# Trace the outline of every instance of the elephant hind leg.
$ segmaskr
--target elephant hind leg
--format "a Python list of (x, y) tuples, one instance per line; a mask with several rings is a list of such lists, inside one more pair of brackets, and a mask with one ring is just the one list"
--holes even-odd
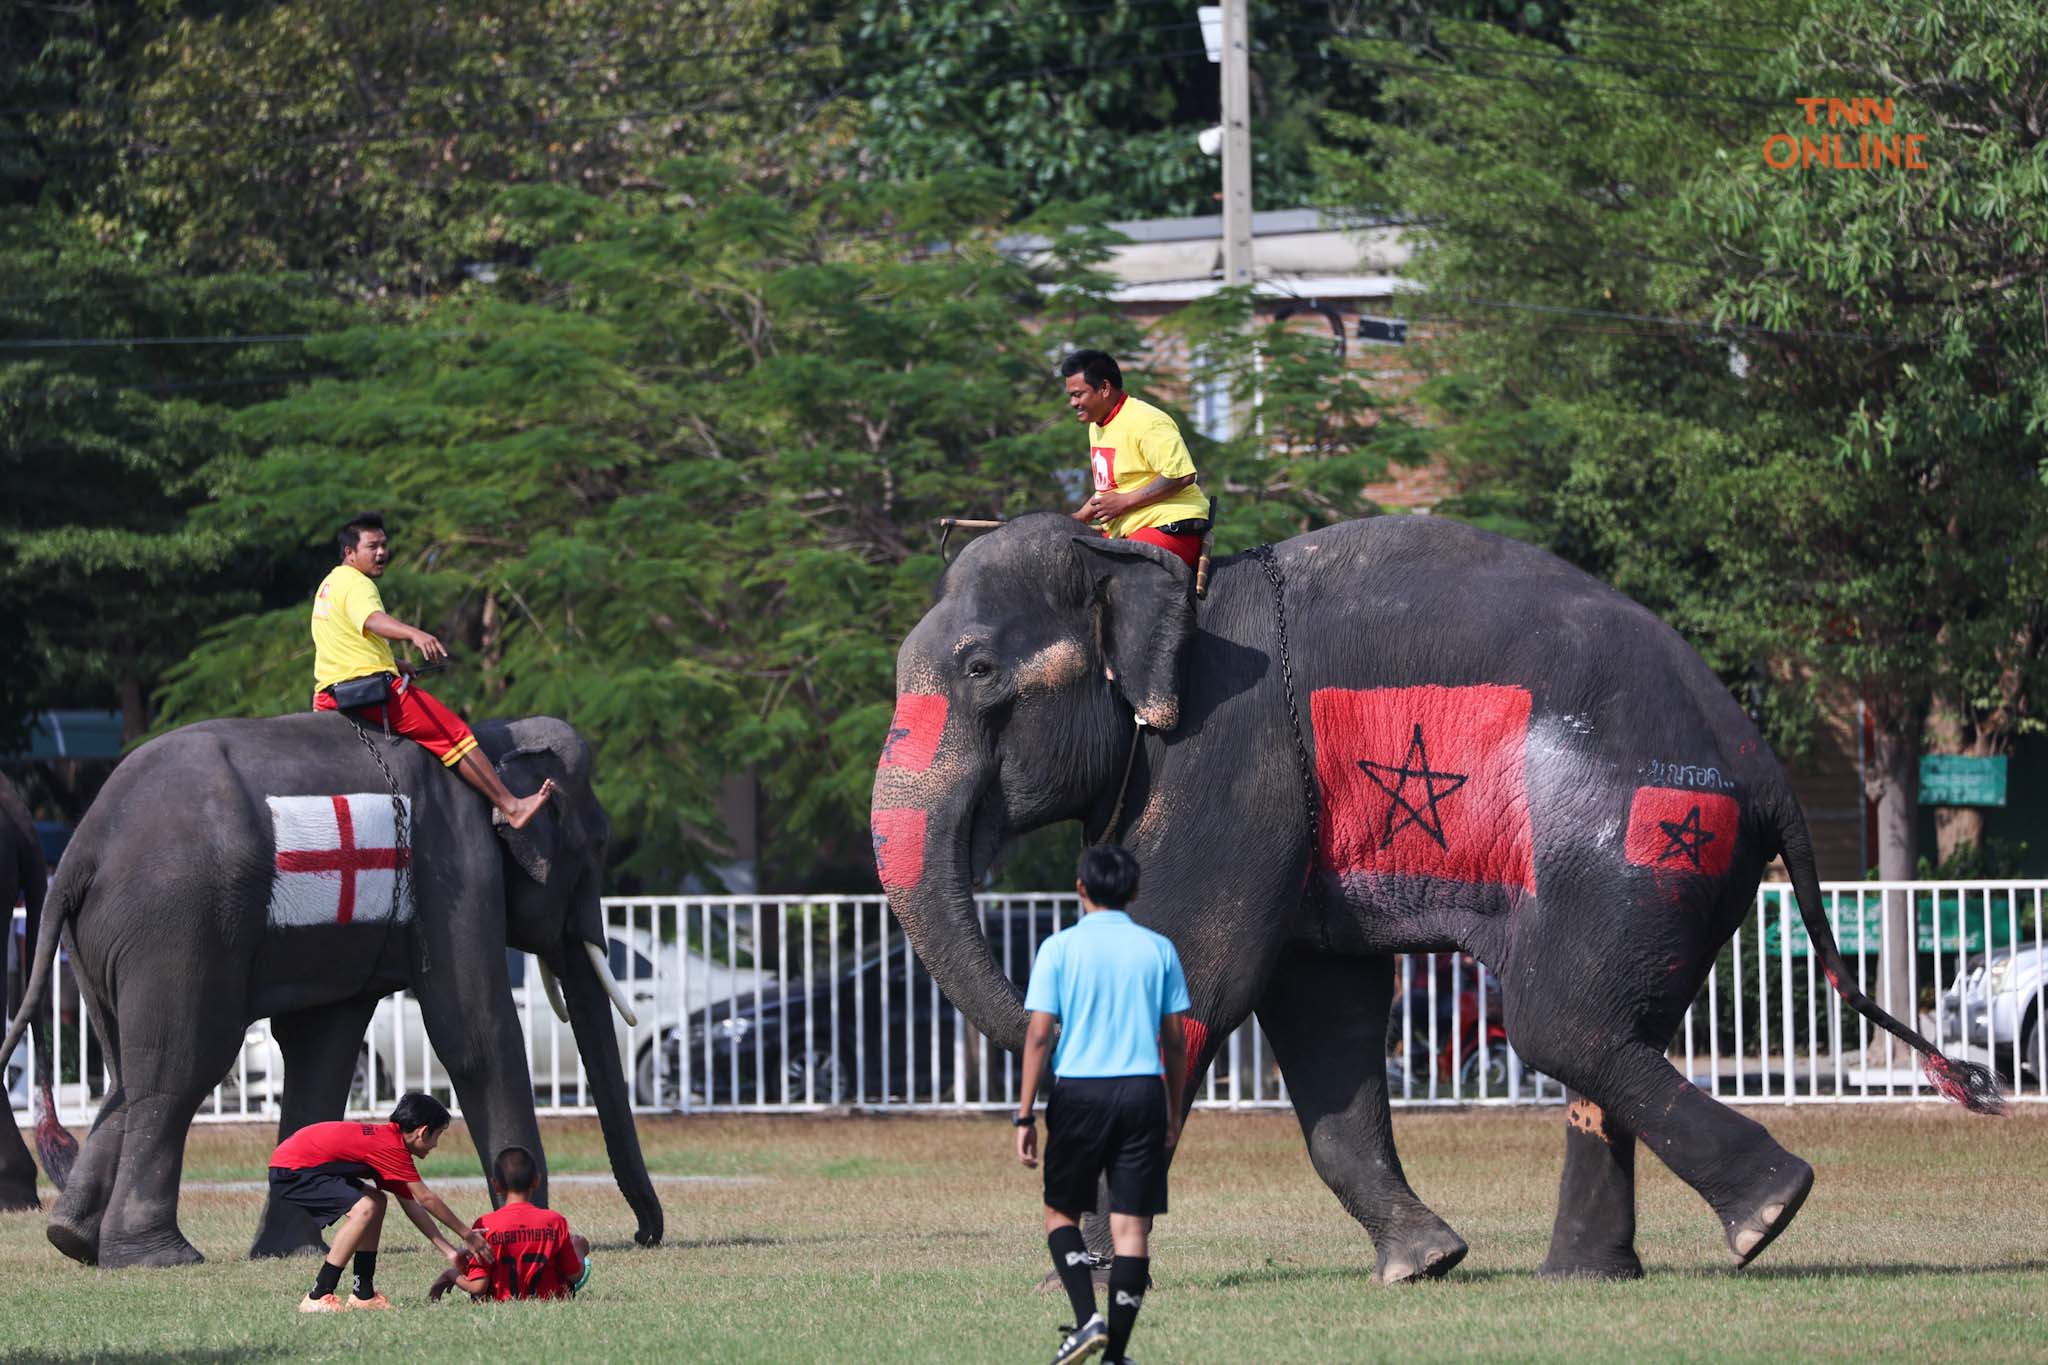
[[(185, 1145), (196, 1109), (232, 1064), (243, 1039), (241, 1000), (221, 997), (211, 1007), (215, 1025), (171, 1030), (143, 1028), (145, 1000), (123, 1007), (123, 1133), (110, 1196), (100, 1221), (98, 1264), (109, 1268), (190, 1264), (205, 1259), (176, 1225)], [(137, 1038), (152, 1038), (148, 1050), (137, 1049)]]
[(1466, 1242), (1414, 1194), (1406, 1179), (1394, 1147), (1385, 1071), (1386, 1032), (1393, 982), (1391, 961), (1384, 957), (1340, 957), (1297, 948), (1282, 957), (1257, 1008), (1258, 1019), (1275, 1052), (1316, 1170), (1347, 1211), (1371, 1234), (1377, 1253), (1376, 1277), (1385, 1284), (1441, 1276), (1457, 1265), (1468, 1251)]
[(101, 1221), (112, 1193), (124, 1141), (127, 1120), (125, 1092), (117, 1081), (108, 1091), (52, 1212), (47, 1229), (48, 1240), (69, 1258), (90, 1265), (98, 1263)]
[(1565, 1161), (1552, 1237), (1540, 1274), (1552, 1278), (1634, 1279), (1643, 1274), (1635, 1248), (1635, 1157), (1638, 1138), (1583, 1095), (1571, 1094), (1566, 1110)]
[(1747, 1264), (1787, 1228), (1811, 1188), (1812, 1167), (1779, 1145), (1763, 1126), (1713, 1099), (1680, 1075), (1660, 1050), (1636, 1039), (1610, 1050), (1594, 1067), (1550, 1057), (1558, 1066), (1534, 1063), (1601, 1107), (1607, 1122), (1633, 1134), (1708, 1203), (1722, 1223), (1724, 1236), (1737, 1264)]

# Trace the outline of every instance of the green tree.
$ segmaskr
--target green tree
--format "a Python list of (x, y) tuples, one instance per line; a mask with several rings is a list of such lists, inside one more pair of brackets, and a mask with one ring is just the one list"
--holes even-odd
[[(1888, 878), (1913, 875), (1916, 765), (1930, 708), (1941, 703), (1980, 752), (2038, 721), (2048, 540), (2048, 341), (2040, 307), (2048, 263), (2048, 164), (2038, 130), (2048, 123), (2048, 23), (2035, 11), (1977, 0), (1911, 13), (1860, 0), (1804, 5), (1723, 0), (1655, 28), (1657, 16), (1605, 9), (1545, 44), (1476, 25), (1442, 25), (1436, 61), (1390, 85), (1405, 121), (1347, 128), (1371, 149), (1333, 162), (1349, 202), (1397, 206), (1421, 221), (1429, 315), (1448, 323), (1433, 397), (1448, 417), (1447, 448), (1473, 491), (1463, 510), (1542, 539), (1662, 612), (1745, 693), (1766, 682), (1777, 739), (1798, 734), (1820, 692), (1860, 694), (1877, 724), (1870, 782), (1880, 808), (1879, 868)], [(1926, 169), (1776, 169), (1764, 160), (1766, 137), (1831, 133), (1926, 134)], [(1891, 99), (1893, 125), (1808, 128), (1797, 96)]]
[(201, 627), (250, 605), (262, 569), (231, 559), (231, 538), (187, 525), (186, 513), (207, 495), (202, 471), (221, 451), (220, 398), (273, 395), (302, 373), (296, 346), (138, 344), (136, 338), (192, 338), (233, 331), (277, 334), (322, 324), (334, 310), (267, 280), (242, 277), (182, 280), (150, 267), (58, 214), (18, 207), (0, 209), (0, 274), (11, 291), (0, 300), (0, 617), (20, 623), (0, 688), (0, 743), (18, 744), (34, 711), (63, 703), (117, 706), (130, 740), (149, 729), (148, 695), (166, 666), (185, 655)]

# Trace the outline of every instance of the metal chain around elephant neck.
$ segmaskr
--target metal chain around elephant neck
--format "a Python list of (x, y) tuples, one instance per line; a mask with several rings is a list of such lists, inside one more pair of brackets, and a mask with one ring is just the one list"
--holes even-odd
[(1314, 905), (1322, 947), (1329, 948), (1329, 932), (1326, 911), (1315, 875), (1315, 862), (1318, 855), (1320, 832), (1320, 803), (1304, 737), (1290, 656), (1284, 600), (1284, 577), (1278, 566), (1272, 545), (1266, 544), (1251, 548), (1246, 553), (1259, 562), (1271, 584), (1273, 593), (1278, 653), (1309, 827), (1309, 863), (1305, 890)]
[[(384, 776), (392, 799), (394, 826), (394, 869), (391, 910), (387, 923), (384, 946), (388, 948), (390, 934), (399, 921), (401, 906), (411, 892), (410, 841), (406, 808), (395, 778), (367, 727), (356, 723), (350, 718), (353, 728)], [(420, 958), (419, 970), (422, 977), (430, 970), (431, 960), (424, 932), (417, 935)], [(380, 948), (379, 959), (384, 955)]]

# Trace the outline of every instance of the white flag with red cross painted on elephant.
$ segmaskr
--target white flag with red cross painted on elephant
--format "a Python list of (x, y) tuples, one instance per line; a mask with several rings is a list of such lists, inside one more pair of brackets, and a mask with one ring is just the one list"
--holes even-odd
[[(393, 884), (400, 866), (410, 866), (410, 810), (407, 798), (397, 798), (408, 835), (403, 851), (399, 847), (393, 797), (385, 792), (266, 798), (273, 820), (276, 853), (267, 919), (271, 926), (295, 927), (389, 921), (393, 911)], [(408, 876), (396, 911), (399, 921), (410, 921), (413, 909)]]

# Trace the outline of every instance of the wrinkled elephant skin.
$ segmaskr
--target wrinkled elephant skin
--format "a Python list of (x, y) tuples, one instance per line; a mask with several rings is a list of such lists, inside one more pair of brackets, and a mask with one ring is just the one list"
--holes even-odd
[[(111, 1073), (108, 1094), (50, 1219), (49, 1239), (71, 1258), (105, 1267), (182, 1264), (203, 1259), (177, 1227), (177, 1203), (187, 1129), (199, 1104), (234, 1063), (249, 1023), (268, 1016), (286, 1067), (279, 1135), (342, 1115), (366, 1027), (380, 997), (403, 987), (417, 998), (428, 1037), (449, 1075), (483, 1167), (504, 1145), (526, 1145), (545, 1164), (521, 1029), (510, 1002), (505, 946), (539, 954), (586, 1016), (605, 991), (583, 945), (605, 942), (595, 896), (610, 828), (592, 792), (590, 749), (569, 725), (546, 716), (477, 726), (479, 745), (514, 792), (530, 792), (552, 777), (559, 792), (524, 833), (551, 869), (543, 886), (519, 871), (494, 833), (486, 805), (421, 747), (325, 714), (193, 724), (149, 742), (123, 760), (78, 828), (52, 885), (36, 954), (42, 974), (66, 925), (73, 966)], [(662, 1219), (626, 1109), (626, 1081), (609, 1026), (598, 1049), (577, 1029), (615, 1171), (647, 1241), (660, 1239)], [(319, 1230), (293, 1207), (268, 1203), (250, 1254), (287, 1255), (320, 1249)], [(399, 841), (392, 783), (403, 798), (409, 839)], [(394, 868), (408, 869), (411, 900), (394, 896)]]
[[(1392, 1144), (1384, 1068), (1392, 952), (1469, 950), (1499, 977), (1510, 1039), (1527, 1063), (1566, 1084), (1575, 1099), (1547, 1274), (1634, 1276), (1634, 1151), (1639, 1138), (1714, 1208), (1734, 1258), (1746, 1262), (1785, 1229), (1812, 1175), (1757, 1124), (1702, 1094), (1671, 1067), (1663, 1051), (1774, 856), (1784, 855), (1821, 962), (1841, 984), (1840, 957), (1823, 916), (1805, 822), (1780, 764), (1718, 679), (1672, 629), (1615, 591), (1540, 550), (1437, 518), (1387, 517), (1339, 525), (1218, 563), (1199, 608), (1181, 562), (1150, 545), (1078, 535), (1071, 521), (1052, 513), (1014, 520), (964, 548), (898, 655), (897, 706), (874, 779), (872, 823), (879, 877), (922, 960), (953, 1002), (999, 1045), (1019, 1047), (1025, 1014), (976, 924), (971, 889), (1007, 838), (1062, 819), (1134, 850), (1144, 871), (1132, 916), (1175, 939), (1190, 981), (1199, 1076), (1219, 1041), (1255, 1012), (1278, 1059), (1317, 1171), (1375, 1240), (1383, 1280), (1442, 1273), (1465, 1246), (1410, 1190)], [(1997, 1103), (1987, 1078), (1945, 1058), (1847, 984), (1848, 1003), (1925, 1053), (1944, 1091), (1981, 1109)]]

